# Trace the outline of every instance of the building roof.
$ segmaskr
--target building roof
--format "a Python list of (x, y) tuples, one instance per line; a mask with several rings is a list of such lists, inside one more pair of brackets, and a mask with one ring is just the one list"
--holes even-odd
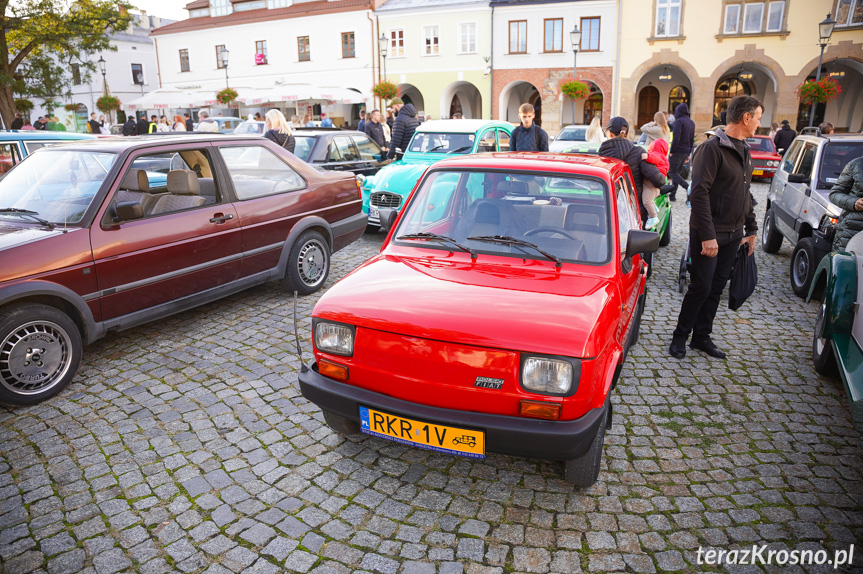
[(489, 5), (489, 0), (387, 0), (384, 4), (376, 8), (376, 12), (380, 12), (400, 10), (411, 10), (427, 8), (431, 9), (447, 7), (466, 6), (472, 5), (486, 7)]
[[(156, 36), (198, 30), (250, 24), (254, 23), (316, 15), (355, 11), (371, 8), (372, 0), (318, 0), (310, 2), (303, 2), (284, 8), (270, 9), (266, 8), (237, 12), (227, 15), (215, 17), (211, 16), (190, 18), (153, 30), (151, 35)], [(197, 2), (186, 5), (187, 9)]]
[(209, 8), (209, 0), (195, 0), (184, 6), (184, 9), (189, 10), (203, 8)]

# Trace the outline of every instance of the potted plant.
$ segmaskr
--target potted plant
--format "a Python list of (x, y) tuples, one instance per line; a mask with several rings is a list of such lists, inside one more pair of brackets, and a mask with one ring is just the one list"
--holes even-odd
[(79, 106), (78, 104), (66, 104), (65, 106), (64, 104), (64, 109), (69, 112), (73, 112), (77, 110), (78, 110)]
[(223, 105), (227, 105), (234, 101), (238, 97), (238, 93), (233, 89), (228, 87), (216, 93), (216, 100)]
[(573, 79), (564, 80), (560, 85), (560, 91), (570, 99), (574, 100), (587, 98), (590, 93), (590, 88), (586, 83)]
[(121, 103), (119, 99), (113, 96), (106, 95), (99, 98), (96, 103), (96, 107), (102, 112), (109, 113), (120, 109)]
[(372, 91), (375, 96), (384, 100), (390, 100), (394, 98), (398, 95), (398, 89), (392, 82), (386, 81), (382, 81), (373, 87)]
[(841, 91), (841, 87), (837, 81), (828, 76), (816, 81), (808, 80), (799, 86), (797, 90), (798, 97), (803, 104), (822, 103), (827, 103), (837, 98)]

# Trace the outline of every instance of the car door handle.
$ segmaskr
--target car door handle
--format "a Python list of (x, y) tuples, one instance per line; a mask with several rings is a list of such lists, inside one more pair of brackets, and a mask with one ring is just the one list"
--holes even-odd
[(233, 214), (222, 215), (224, 214), (217, 214), (208, 221), (211, 223), (222, 224), (229, 220), (233, 219)]

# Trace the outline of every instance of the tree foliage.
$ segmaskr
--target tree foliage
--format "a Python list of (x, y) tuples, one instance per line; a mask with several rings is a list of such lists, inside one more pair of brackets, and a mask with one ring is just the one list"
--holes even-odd
[[(112, 50), (110, 34), (126, 28), (133, 18), (128, 11), (133, 6), (123, 1), (107, 0), (0, 0), (0, 114), (7, 126), (14, 116), (14, 92), (33, 95), (35, 80), (30, 80), (33, 74), (46, 68), (45, 60), (52, 60), (55, 66), (64, 67), (63, 76), (67, 75), (71, 63), (79, 63), (84, 71), (93, 71), (94, 65), (86, 59), (88, 54)], [(54, 86), (44, 91), (57, 92), (58, 88)], [(62, 85), (63, 77), (54, 82)], [(65, 93), (60, 88), (59, 95)]]

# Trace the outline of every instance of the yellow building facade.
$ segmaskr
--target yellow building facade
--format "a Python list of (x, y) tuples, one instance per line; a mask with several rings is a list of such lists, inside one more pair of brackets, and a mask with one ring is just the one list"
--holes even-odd
[(863, 5), (862, 0), (620, 0), (619, 59), (616, 72), (616, 112), (637, 127), (651, 121), (656, 111), (673, 111), (677, 104), (686, 102), (699, 133), (718, 123), (729, 99), (738, 94), (749, 94), (764, 102), (763, 128), (787, 119), (795, 129), (809, 124), (809, 107), (800, 104), (795, 90), (808, 78), (814, 78), (819, 59), (819, 24), (829, 12), (838, 22), (824, 52), (821, 76), (830, 75), (843, 89), (838, 98), (815, 109), (814, 126), (824, 120), (833, 123), (837, 131), (863, 131)]

